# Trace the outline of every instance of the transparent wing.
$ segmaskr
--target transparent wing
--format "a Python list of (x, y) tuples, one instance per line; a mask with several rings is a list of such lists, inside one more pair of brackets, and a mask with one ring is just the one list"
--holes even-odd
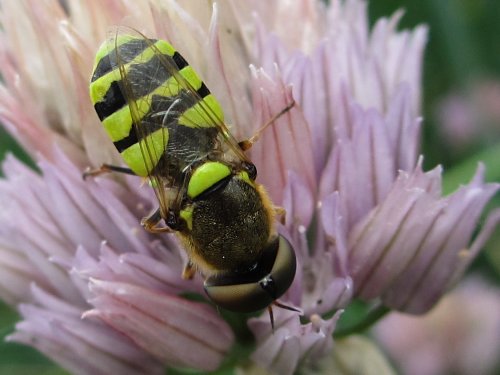
[(136, 138), (136, 148), (140, 150), (144, 165), (164, 215), (170, 210), (178, 210), (186, 188), (187, 174), (194, 165), (208, 158), (223, 157), (230, 161), (240, 162), (248, 160), (223, 121), (223, 114), (219, 104), (195, 72), (175, 49), (166, 41), (150, 39), (136, 31), (126, 28), (119, 28), (113, 34), (108, 44), (113, 51), (109, 52), (110, 62), (119, 72), (119, 85), (130, 111)]

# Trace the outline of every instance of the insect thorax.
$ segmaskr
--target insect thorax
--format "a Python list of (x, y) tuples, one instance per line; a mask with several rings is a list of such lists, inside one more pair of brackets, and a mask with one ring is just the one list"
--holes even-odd
[(197, 256), (201, 256), (208, 266), (219, 271), (240, 270), (244, 271), (253, 266), (263, 250), (269, 241), (272, 225), (268, 210), (255, 184), (243, 178), (237, 174), (231, 174), (220, 188), (203, 197), (195, 200), (183, 209), (190, 211), (190, 228), (186, 228), (181, 234)]

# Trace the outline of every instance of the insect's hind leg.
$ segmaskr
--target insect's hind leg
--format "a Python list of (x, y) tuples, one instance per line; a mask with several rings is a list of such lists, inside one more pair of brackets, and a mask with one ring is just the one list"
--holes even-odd
[(135, 174), (131, 169), (125, 167), (121, 167), (107, 164), (102, 164), (100, 168), (94, 169), (87, 169), (82, 175), (83, 180), (84, 180), (88, 177), (94, 177), (98, 176), (102, 174), (115, 172), (137, 176), (136, 172)]
[(296, 105), (294, 100), (278, 113), (276, 114), (262, 126), (248, 139), (242, 141), (238, 143), (239, 147), (244, 151), (246, 151), (252, 147), (254, 143), (258, 141), (262, 133), (280, 117), (285, 114), (292, 109)]

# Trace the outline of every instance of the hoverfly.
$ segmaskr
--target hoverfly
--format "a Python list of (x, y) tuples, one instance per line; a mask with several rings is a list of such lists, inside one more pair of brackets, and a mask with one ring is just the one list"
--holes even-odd
[(267, 307), (272, 317), (272, 305), (293, 309), (276, 301), (289, 289), (295, 275), (296, 259), (291, 244), (274, 229), (276, 210), (263, 187), (256, 182), (257, 169), (243, 152), (252, 145), (247, 141), (238, 143), (230, 133), (224, 121), (221, 106), (186, 60), (167, 41), (147, 38), (137, 32), (117, 33), (103, 43), (97, 53), (90, 84), (90, 96), (98, 116), (128, 168), (104, 165), (99, 169), (85, 174), (94, 175), (109, 171), (118, 171), (149, 178), (159, 203), (159, 208), (141, 223), (150, 232), (175, 232), (184, 246), (189, 260), (183, 272), (183, 278), (191, 278), (197, 270), (205, 277), (204, 288), (209, 298), (218, 306), (237, 312), (253, 312)]

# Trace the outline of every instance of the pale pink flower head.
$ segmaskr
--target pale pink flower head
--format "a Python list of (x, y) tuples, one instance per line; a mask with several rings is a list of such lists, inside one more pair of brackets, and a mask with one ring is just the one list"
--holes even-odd
[(423, 317), (413, 317), (397, 313), (390, 314), (386, 319), (378, 324), (374, 330), (375, 336), (398, 364), (404, 373), (410, 375), (471, 374), (481, 375), (492, 374), (500, 363), (498, 356), (500, 349), (500, 296), (493, 285), (477, 277), (468, 277), (463, 283), (438, 303), (436, 307)]
[(459, 150), (470, 146), (481, 141), (485, 144), (489, 144), (493, 140), (498, 140), (500, 137), (500, 81), (493, 79), (477, 79), (471, 83), (467, 91), (461, 92), (456, 90), (445, 97), (439, 102), (436, 112), (437, 119), (442, 125), (440, 131), (443, 137), (454, 149)]
[(0, 296), (20, 311), (23, 319), (9, 339), (33, 345), (73, 373), (162, 373), (165, 366), (192, 367), (206, 372), (218, 368), (238, 341), (249, 342), (235, 320), (246, 324), (248, 315), (228, 315), (203, 299), (202, 276), (190, 281), (180, 279), (186, 256), (173, 235), (150, 235), (141, 228), (140, 220), (158, 205), (149, 187), (136, 178), (120, 176), (83, 181), (80, 176), (86, 166), (123, 163), (97, 118), (87, 93), (94, 55), (112, 25), (132, 26), (148, 36), (167, 39), (188, 60), (221, 103), (235, 139), (244, 140), (293, 101), (296, 105), (268, 127), (248, 153), (258, 170), (258, 181), (265, 186), (275, 205), (285, 207), (287, 217), (277, 230), (292, 242), (299, 263), (295, 280), (281, 301), (304, 311), (302, 321), (297, 313), (276, 308), (274, 334), (266, 314), (247, 322), (257, 342), (250, 361), (274, 373), (291, 374), (301, 366), (306, 368), (335, 350), (332, 334), (343, 308), (355, 297), (410, 313), (425, 313), (457, 281), (499, 222), (498, 212), (490, 216), (472, 244), (470, 240), (483, 208), (499, 186), (484, 183), (482, 166), (471, 182), (446, 198), (441, 195), (441, 168), (424, 173), (419, 156), (421, 69), (426, 27), (397, 32), (401, 12), (370, 27), (364, 0), (333, 1), (328, 5), (316, 0), (288, 1), (221, 2), (217, 3), (162, 0), (66, 1), (64, 10), (57, 2), (30, 1), (2, 3), (0, 120), (37, 162), (39, 171), (33, 172), (11, 157), (4, 164), (5, 179), (0, 182), (2, 209), (0, 217)]

